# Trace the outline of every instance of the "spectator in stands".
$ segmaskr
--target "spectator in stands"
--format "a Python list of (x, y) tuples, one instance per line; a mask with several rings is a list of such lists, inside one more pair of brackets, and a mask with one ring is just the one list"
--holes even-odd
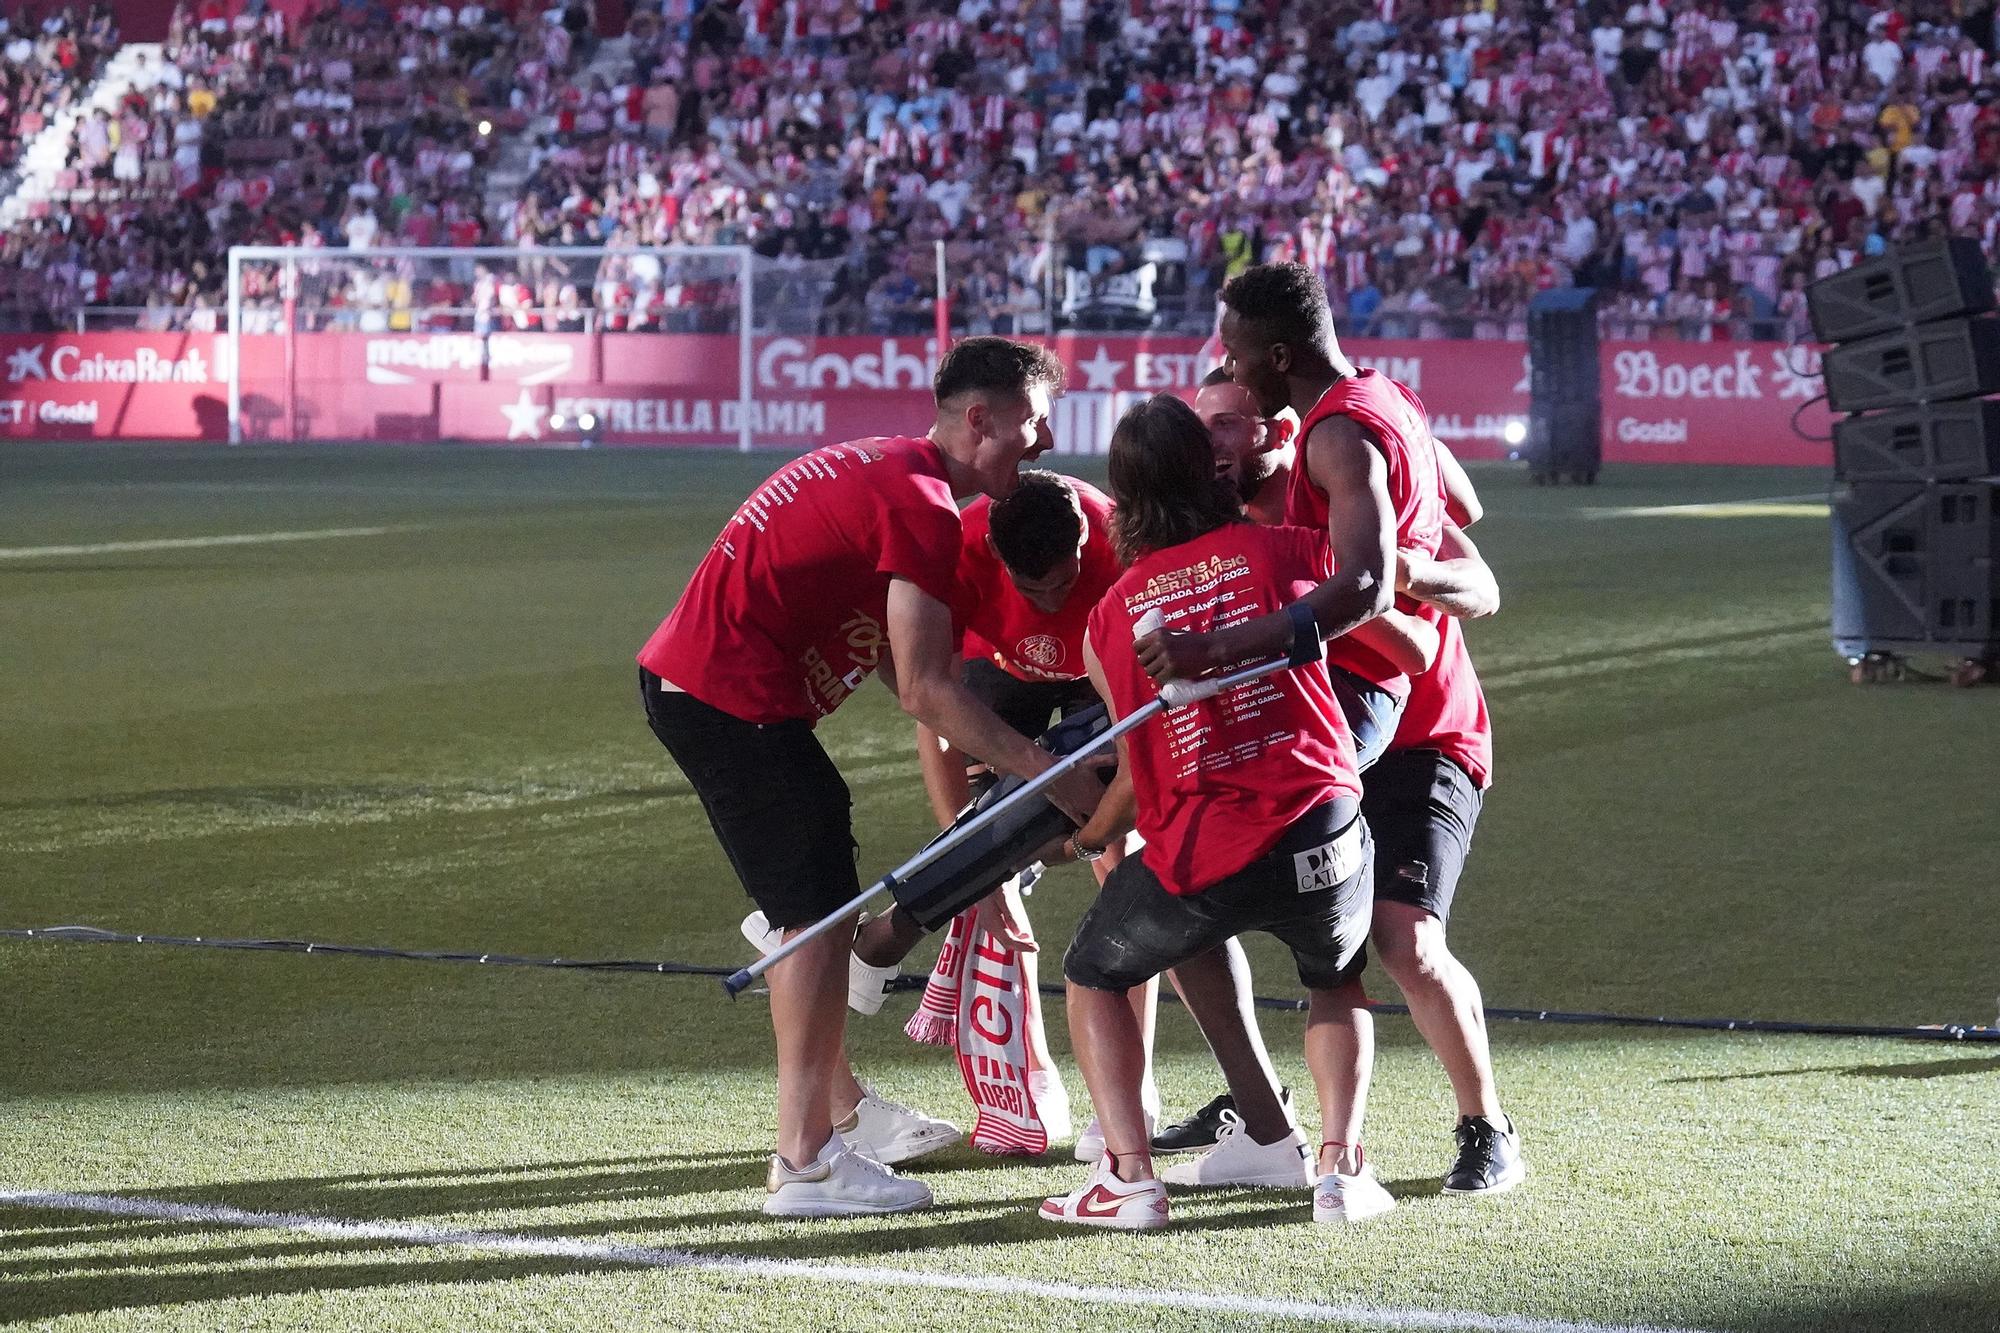
[[(378, 25), (333, 8), (290, 29), (279, 14), (181, 8), (163, 62), (135, 82), (136, 103), (79, 125), (71, 152), (76, 181), (17, 246), (26, 269), (7, 280), (14, 300), (57, 306), (76, 297), (78, 274), (129, 274), (122, 236), (143, 218), (150, 245), (184, 202), (244, 204), (209, 219), (196, 244), (149, 257), (162, 277), (187, 277), (200, 256), (211, 294), (223, 248), (313, 225), (343, 241), (351, 207), (374, 214), (377, 245), (430, 242), (750, 244), (817, 294), (782, 313), (827, 328), (928, 325), (905, 288), (935, 239), (1007, 266), (1004, 302), (997, 273), (955, 268), (960, 325), (1046, 320), (1023, 307), (1052, 264), (1084, 275), (1056, 280), (1057, 319), (1099, 318), (1101, 280), (1157, 266), (1151, 306), (1123, 317), (1207, 331), (1215, 286), (1253, 261), (1296, 256), (1315, 266), (1356, 320), (1409, 330), (1519, 335), (1533, 293), (1575, 280), (1607, 287), (1606, 319), (1731, 337), (1747, 326), (1803, 333), (1783, 295), (1822, 272), (1938, 226), (1994, 243), (2000, 192), (2000, 111), (1990, 12), (1864, 0), (1632, 0), (1572, 9), (1541, 0), (1274, 1), (1254, 7), (1174, 0), (1127, 8), (1104, 0), (713, 4), (644, 0), (633, 7), (624, 55), (582, 76), (593, 20), (581, 6), (527, 1), (513, 19), (482, 6), (409, 3)], [(73, 17), (0, 29), (0, 165), (92, 77), (109, 19)], [(524, 184), (483, 197), (493, 146), (467, 128), (480, 115), (537, 139)], [(73, 238), (64, 213), (95, 200), (114, 217), (106, 239)], [(618, 290), (577, 275), (584, 293)], [(266, 138), (288, 151), (259, 159)]]

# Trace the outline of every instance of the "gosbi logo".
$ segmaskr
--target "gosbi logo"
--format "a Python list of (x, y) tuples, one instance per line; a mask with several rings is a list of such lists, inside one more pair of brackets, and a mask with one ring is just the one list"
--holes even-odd
[(1045, 634), (1036, 634), (1020, 640), (1016, 647), (1019, 660), (1026, 665), (1046, 671), (1054, 669), (1063, 663), (1065, 655), (1064, 645), (1058, 637)]

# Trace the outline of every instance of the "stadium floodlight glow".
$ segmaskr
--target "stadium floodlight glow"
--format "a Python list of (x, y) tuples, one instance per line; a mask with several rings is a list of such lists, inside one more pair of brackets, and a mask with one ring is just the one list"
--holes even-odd
[(493, 126), (490, 120), (483, 119), (478, 122), (477, 128), (478, 134), (482, 137), (486, 137), (490, 136), (493, 130)]
[(1502, 436), (1505, 443), (1512, 447), (1517, 447), (1526, 441), (1528, 434), (1528, 427), (1525, 421), (1518, 417), (1509, 419), (1502, 428)]
[(550, 416), (549, 421), (550, 427), (555, 430), (559, 431), (564, 429), (567, 423), (564, 415), (560, 413), (555, 413)]
[(594, 414), (589, 412), (583, 412), (578, 419), (578, 425), (581, 430), (587, 432), (595, 430), (598, 423)]

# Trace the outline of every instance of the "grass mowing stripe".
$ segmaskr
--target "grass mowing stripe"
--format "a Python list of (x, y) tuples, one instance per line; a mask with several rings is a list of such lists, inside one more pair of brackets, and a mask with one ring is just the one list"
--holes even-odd
[(1690, 1333), (1694, 1330), (1545, 1319), (1529, 1316), (1311, 1302), (1169, 1289), (1143, 1289), (1044, 1282), (1005, 1277), (925, 1273), (900, 1269), (707, 1255), (697, 1251), (590, 1242), (502, 1232), (432, 1227), (414, 1223), (352, 1220), (306, 1214), (250, 1211), (219, 1205), (193, 1205), (146, 1198), (33, 1191), (0, 1191), (0, 1205), (243, 1228), (290, 1231), (330, 1238), (471, 1249), (492, 1253), (575, 1260), (582, 1264), (692, 1270), (760, 1277), (935, 1290), (1172, 1310), (1204, 1310), (1226, 1315), (1370, 1324), (1391, 1329), (1467, 1329), (1485, 1333)]
[[(1669, 517), (1673, 516), (1718, 517), (1825, 516), (1827, 496), (1824, 491), (1818, 492), (1734, 500), (1648, 506), (1591, 507), (1581, 511), (1585, 517), (1596, 520), (1629, 517)], [(1816, 508), (1793, 507), (1814, 504)]]
[(1826, 623), (1777, 629), (1733, 637), (1724, 641), (1649, 648), (1606, 656), (1504, 670), (1482, 677), (1482, 686), (1489, 690), (1501, 690), (1576, 678), (1647, 669), (1670, 663), (1756, 655), (1793, 648), (1811, 642), (1829, 643), (1829, 628)]
[[(535, 811), (544, 827), (654, 812), (669, 802), (694, 802), (695, 794), (678, 773), (660, 773), (663, 765), (655, 763), (593, 779), (472, 785), (414, 783), (399, 787), (358, 788), (328, 796), (281, 789), (214, 795), (172, 792), (138, 796), (120, 805), (106, 802), (80, 810), (65, 806), (10, 816), (9, 835), (0, 838), (0, 850), (22, 854), (57, 854), (102, 847), (156, 843), (302, 828), (352, 827), (440, 817)], [(912, 757), (864, 765), (843, 773), (850, 790), (917, 775), (920, 761)], [(649, 790), (636, 790), (635, 783), (651, 781)], [(97, 821), (94, 827), (78, 827), (86, 818)]]
[(381, 527), (355, 527), (246, 534), (227, 534), (186, 538), (166, 538), (81, 544), (7, 548), (0, 548), (0, 559), (27, 559), (285, 543), (382, 535), (409, 528)]

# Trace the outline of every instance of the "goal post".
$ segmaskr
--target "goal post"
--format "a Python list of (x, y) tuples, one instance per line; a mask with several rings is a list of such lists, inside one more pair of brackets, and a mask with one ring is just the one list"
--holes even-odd
[(761, 258), (748, 245), (645, 247), (231, 247), (227, 273), (228, 424), (230, 441), (442, 440), (500, 444), (591, 445), (616, 424), (630, 441), (754, 448), (759, 419), (754, 362), (758, 336), (813, 340), (835, 265), (788, 256)]

